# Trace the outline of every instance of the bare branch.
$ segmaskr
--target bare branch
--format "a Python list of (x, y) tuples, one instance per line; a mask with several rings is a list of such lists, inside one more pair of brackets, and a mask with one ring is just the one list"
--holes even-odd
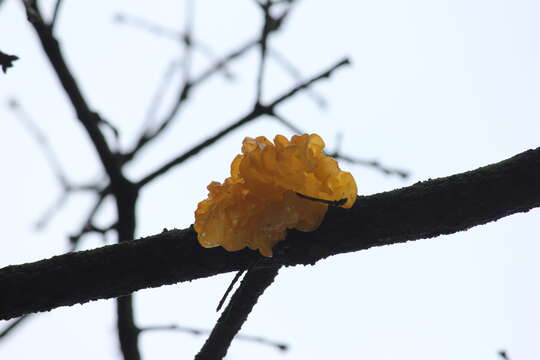
[(96, 199), (81, 227), (81, 230), (76, 234), (69, 236), (69, 240), (71, 245), (72, 252), (76, 249), (80, 240), (84, 235), (93, 231), (96, 227), (94, 224), (94, 219), (99, 210), (108, 194), (109, 189), (108, 187), (103, 190), (97, 194)]
[(13, 62), (19, 59), (18, 56), (7, 54), (1, 51), (0, 52), (0, 68), (1, 66), (3, 72), (6, 73), (8, 68), (12, 67), (13, 66)]
[(67, 201), (68, 197), (68, 192), (62, 191), (55, 201), (51, 204), (49, 208), (45, 210), (42, 216), (38, 219), (34, 225), (34, 229), (37, 231), (43, 230), (52, 219), (63, 207)]
[(220, 300), (216, 309), (216, 312), (219, 312), (224, 304), (229, 294), (232, 290), (234, 286), (240, 278), (245, 271), (245, 269), (238, 271), (235, 275), (233, 279), (230, 283), (224, 294)]
[(265, 0), (264, 4), (257, 3), (261, 6), (263, 13), (263, 25), (259, 42), (260, 55), (259, 60), (259, 66), (257, 74), (256, 93), (256, 98), (255, 103), (260, 104), (262, 99), (263, 83), (264, 78), (265, 66), (267, 55), (267, 46), (268, 38), (272, 30), (272, 26), (275, 21), (270, 14), (270, 10), (271, 4), (269, 0)]
[[(142, 18), (124, 14), (117, 14), (115, 17), (115, 21), (119, 23), (133, 26), (149, 32), (156, 36), (170, 39), (177, 42), (185, 43), (187, 39), (185, 33), (157, 24)], [(193, 48), (205, 55), (211, 60), (215, 60), (217, 56), (210, 46), (204, 43), (199, 39), (194, 39), (190, 36), (189, 40)], [(219, 69), (222, 72), (226, 79), (232, 79), (233, 75), (227, 68), (226, 64)]]
[(117, 308), (116, 315), (117, 313), (117, 325), (120, 344), (123, 356), (127, 360), (140, 360), (141, 358), (138, 346), (138, 337), (140, 333), (139, 329), (136, 326), (134, 320), (132, 296), (130, 293), (130, 295), (119, 297), (116, 302)]
[(226, 55), (222, 58), (216, 61), (198, 76), (193, 79), (192, 84), (199, 84), (203, 82), (212, 75), (217, 72), (224, 70), (229, 63), (243, 55), (249, 50), (257, 45), (259, 39), (255, 39), (247, 42), (243, 45), (233, 50)]
[[(152, 130), (148, 129), (142, 132), (133, 149), (125, 153), (122, 157), (122, 162), (126, 162), (132, 160), (141, 149), (160, 135), (172, 122), (177, 115), (182, 105), (189, 95), (192, 89), (201, 84), (212, 75), (218, 71), (225, 70), (228, 63), (242, 55), (250, 49), (261, 43), (261, 39), (256, 39), (249, 42), (225, 56), (216, 62), (198, 76), (188, 81), (185, 76), (177, 97), (175, 102), (159, 126)], [(131, 22), (156, 34), (161, 35), (168, 34), (169, 38), (172, 33), (177, 33), (174, 31), (148, 22), (148, 21), (137, 18), (125, 17), (124, 14), (116, 17), (117, 21), (122, 22)], [(279, 30), (290, 12), (291, 6), (290, 6), (277, 18), (268, 17), (265, 22), (265, 34), (267, 38), (273, 32)], [(195, 45), (188, 31), (185, 31), (181, 36), (185, 44)], [(185, 22), (189, 25), (191, 23)]]
[(53, 31), (58, 18), (59, 13), (61, 6), (63, 2), (62, 0), (57, 0), (54, 8), (52, 18), (50, 22), (50, 27), (52, 32)]
[(381, 164), (376, 160), (367, 160), (358, 158), (354, 158), (350, 156), (343, 154), (339, 152), (332, 152), (327, 155), (337, 159), (343, 160), (352, 164), (367, 166), (377, 170), (387, 175), (396, 175), (404, 179), (408, 178), (410, 174), (407, 171), (399, 169), (389, 168)]
[(356, 158), (343, 154), (340, 151), (342, 140), (342, 134), (338, 134), (336, 144), (335, 151), (326, 154), (336, 159), (343, 160), (352, 164), (365, 166), (370, 167), (383, 173), (386, 175), (396, 175), (404, 179), (409, 178), (409, 172), (403, 170), (386, 167), (381, 164), (376, 160), (368, 160)]
[(227, 307), (223, 312), (207, 340), (198, 354), (196, 355), (195, 360), (199, 360), (220, 359), (224, 358), (232, 341), (239, 331), (261, 295), (273, 282), (279, 271), (279, 266), (275, 266), (264, 268), (254, 268), (248, 271)]
[(272, 102), (268, 107), (273, 109), (282, 102), (287, 99), (293, 96), (297, 93), (301, 91), (310, 87), (314, 83), (324, 78), (329, 78), (333, 72), (341, 67), (346, 65), (350, 65), (350, 61), (348, 58), (344, 58), (333, 66), (324, 72), (319, 75), (308, 80), (293, 88), (288, 92), (279, 97)]
[[(299, 82), (303, 81), (304, 77), (298, 68), (282, 54), (274, 48), (268, 47), (268, 56), (274, 60), (278, 64), (294, 79)], [(327, 104), (326, 100), (312, 88), (306, 89), (306, 93), (317, 105), (321, 109), (326, 108)]]
[[(187, 0), (187, 10), (185, 13), (185, 27), (182, 38), (182, 42), (184, 49), (184, 53), (182, 61), (182, 82), (175, 102), (168, 113), (161, 122), (154, 129), (147, 127), (143, 130), (133, 149), (124, 155), (124, 162), (132, 159), (136, 153), (146, 145), (156, 138), (172, 124), (182, 105), (187, 98), (192, 87), (191, 78), (191, 70), (193, 51), (192, 29), (193, 19), (193, 4), (191, 0)], [(158, 93), (163, 90), (158, 87)], [(146, 124), (151, 124), (147, 120)]]
[(72, 185), (68, 180), (58, 158), (55, 153), (50, 143), (45, 135), (37, 125), (30, 115), (26, 111), (15, 99), (11, 99), (8, 104), (14, 114), (36, 141), (50, 166), (58, 182), (62, 189), (60, 194), (50, 207), (49, 207), (35, 224), (35, 229), (39, 231), (45, 227), (52, 218), (63, 206), (66, 202), (70, 193), (77, 191), (99, 191), (98, 185), (91, 184), (87, 185)]
[(8, 104), (13, 113), (39, 145), (57, 180), (61, 186), (65, 189), (69, 186), (69, 183), (66, 176), (54, 151), (47, 138), (32, 118), (18, 102), (16, 99), (10, 99)]
[(160, 135), (172, 122), (177, 115), (184, 102), (188, 97), (191, 91), (197, 86), (201, 84), (217, 72), (221, 70), (231, 61), (239, 57), (249, 50), (251, 47), (255, 46), (257, 42), (249, 42), (245, 45), (233, 51), (217, 62), (209, 67), (208, 69), (188, 82), (184, 82), (180, 89), (179, 94), (171, 108), (161, 122), (155, 129), (143, 131), (132, 150), (128, 151), (123, 157), (123, 161), (126, 162), (132, 160), (141, 149)]
[[(359, 196), (352, 209), (330, 208), (322, 225), (314, 232), (289, 231), (287, 239), (273, 247), (274, 257), (261, 259), (258, 253), (248, 250), (228, 252), (221, 248), (202, 248), (198, 243), (193, 229), (173, 230), (140, 240), (102, 247), (94, 250), (71, 253), (29, 264), (9, 266), (0, 270), (0, 319), (8, 319), (28, 313), (42, 311), (97, 299), (116, 297), (141, 289), (197, 279), (246, 268), (259, 258), (265, 266), (282, 265), (313, 264), (320, 260), (333, 255), (363, 250), (371, 247), (393, 244), (458, 232), (520, 212), (526, 212), (540, 205), (540, 148), (524, 152), (506, 160), (471, 171), (443, 178), (421, 182), (408, 187), (369, 196)], [(43, 288), (56, 290), (44, 293)]]
[(184, 83), (190, 83), (192, 62), (193, 52), (193, 33), (194, 11), (194, 5), (193, 0), (186, 0), (186, 8), (184, 20), (185, 24), (183, 39), (184, 50), (184, 54), (182, 63), (183, 71), (183, 79)]
[(289, 129), (289, 130), (298, 135), (303, 134), (307, 133), (306, 132), (302, 130), (291, 122), (286, 119), (280, 114), (276, 113), (276, 111), (272, 111), (270, 115), (280, 122), (283, 125)]
[[(387, 175), (395, 175), (399, 176), (405, 180), (409, 175), (408, 171), (397, 169), (389, 168), (380, 164), (377, 160), (368, 160), (356, 158), (341, 153), (339, 149), (341, 141), (341, 136), (338, 136), (337, 144), (335, 152), (325, 152), (326, 155), (338, 159), (343, 160), (352, 164), (365, 166), (373, 168)], [(305, 132), (288, 120), (284, 118), (281, 114), (279, 114), (274, 111), (270, 114), (283, 125), (296, 134), (304, 134)]]
[(22, 324), (24, 320), (28, 319), (31, 315), (27, 314), (20, 317), (13, 321), (8, 325), (1, 331), (0, 332), (0, 340), (2, 340), (16, 329), (18, 328), (20, 324)]
[[(194, 39), (191, 37), (186, 37), (186, 33), (169, 28), (153, 22), (147, 19), (131, 15), (119, 13), (115, 15), (114, 20), (118, 23), (132, 26), (148, 32), (158, 37), (165, 38), (185, 44), (189, 40), (192, 47), (208, 57), (210, 60), (215, 59), (216, 55), (210, 46), (198, 39)], [(191, 17), (190, 21), (194, 18), (191, 4), (187, 4), (188, 10), (186, 15)], [(226, 78), (230, 78), (231, 75), (228, 70), (223, 69), (223, 73)]]
[(51, 27), (44, 23), (41, 13), (35, 1), (27, 0), (22, 0), (26, 11), (27, 17), (33, 26), (40, 40), (41, 45), (54, 69), (56, 74), (73, 106), (78, 118), (87, 131), (100, 158), (101, 162), (110, 178), (114, 189), (115, 188), (121, 187), (124, 179), (116, 158), (110, 149), (98, 125), (102, 121), (99, 114), (90, 109), (80, 90), (79, 86), (65, 60), (57, 40), (53, 35)]
[(143, 126), (142, 132), (151, 127), (151, 124), (155, 117), (161, 103), (163, 99), (167, 89), (171, 83), (173, 79), (173, 75), (178, 65), (177, 65), (176, 61), (171, 61), (164, 71), (160, 82), (152, 98), (149, 106), (146, 112), (145, 119)]
[[(173, 325), (153, 326), (147, 326), (139, 329), (140, 332), (157, 331), (172, 331), (186, 333), (196, 336), (208, 335), (212, 332), (208, 329), (204, 329), (198, 328), (188, 327), (172, 324)], [(241, 334), (237, 334), (233, 340), (239, 340), (258, 343), (262, 345), (266, 345), (274, 347), (278, 350), (282, 351), (286, 351), (290, 348), (288, 344), (272, 340), (267, 339), (263, 337)]]
[(210, 137), (193, 147), (189, 150), (166, 163), (139, 181), (137, 185), (141, 187), (154, 180), (158, 177), (166, 173), (167, 171), (190, 158), (209, 146), (213, 144), (234, 130), (242, 126), (263, 115), (270, 114), (274, 111), (274, 108), (296, 94), (300, 91), (307, 88), (321, 79), (330, 77), (332, 73), (342, 66), (349, 64), (349, 59), (344, 59), (339, 62), (320, 74), (303, 83), (296, 86), (284, 94), (275, 99), (269, 106), (261, 105), (255, 106), (253, 110), (214, 135)]

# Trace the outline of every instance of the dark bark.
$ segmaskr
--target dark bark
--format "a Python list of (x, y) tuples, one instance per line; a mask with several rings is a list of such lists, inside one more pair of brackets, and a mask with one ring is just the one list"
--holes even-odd
[[(331, 255), (362, 250), (367, 248), (454, 233), (516, 213), (528, 211), (540, 205), (540, 148), (522, 153), (502, 162), (448, 177), (418, 183), (409, 187), (370, 196), (361, 196), (352, 209), (331, 208), (319, 229), (309, 233), (290, 231), (287, 239), (275, 246), (273, 258), (265, 259), (261, 263), (285, 265), (312, 264)], [(0, 270), (0, 319), (8, 319), (32, 312), (47, 311), (56, 307), (125, 295), (140, 289), (187, 281), (222, 273), (248, 268), (251, 263), (261, 257), (257, 253), (246, 250), (230, 253), (220, 248), (204, 249), (197, 243), (195, 231), (189, 229), (173, 230), (143, 239), (81, 252), (67, 254), (29, 264), (10, 266)]]
[[(138, 344), (139, 330), (135, 323), (133, 305), (133, 296), (130, 294), (117, 299), (117, 325), (120, 347), (125, 360), (140, 360), (141, 358)], [(118, 242), (121, 243), (132, 241), (134, 237), (136, 226), (135, 208), (138, 195), (138, 188), (130, 182), (124, 179), (124, 184), (121, 188), (121, 193), (115, 194), (117, 206), (118, 222), (117, 221)]]
[[(133, 240), (136, 227), (135, 210), (138, 188), (124, 176), (119, 158), (110, 148), (103, 133), (100, 128), (100, 124), (111, 125), (102, 119), (99, 114), (91, 109), (82, 92), (78, 83), (64, 58), (60, 45), (53, 33), (53, 29), (61, 3), (59, 0), (56, 4), (52, 22), (47, 24), (44, 20), (36, 1), (23, 2), (28, 18), (40, 40), (41, 45), (70, 101), (79, 121), (84, 127), (94, 146), (109, 180), (111, 192), (116, 201), (118, 218), (116, 225), (119, 243)], [(125, 360), (139, 360), (140, 356), (138, 348), (138, 331), (134, 323), (132, 301), (132, 295), (118, 299), (117, 306), (117, 323), (120, 346)], [(116, 129), (112, 127), (116, 134)]]
[(120, 346), (122, 353), (125, 359), (130, 359), (137, 360), (141, 359), (138, 343), (139, 330), (135, 324), (134, 320), (133, 301), (133, 296), (130, 295), (120, 297), (116, 300), (117, 310), (116, 312), (117, 316), (117, 327)]
[(18, 56), (7, 54), (1, 51), (0, 52), (0, 66), (3, 72), (6, 73), (8, 68), (12, 67), (13, 66), (13, 62), (19, 59)]
[(231, 299), (230, 303), (223, 312), (207, 340), (198, 354), (196, 355), (195, 360), (213, 360), (222, 359), (226, 354), (234, 338), (237, 334), (260, 297), (264, 292), (273, 282), (278, 273), (279, 267), (275, 266), (267, 268), (254, 268), (249, 270), (242, 281), (240, 286)]

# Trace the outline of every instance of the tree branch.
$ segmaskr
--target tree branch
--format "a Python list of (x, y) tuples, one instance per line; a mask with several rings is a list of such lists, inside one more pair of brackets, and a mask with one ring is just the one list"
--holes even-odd
[[(409, 175), (407, 171), (398, 169), (390, 168), (385, 166), (381, 164), (376, 160), (369, 160), (352, 157), (348, 155), (344, 154), (339, 150), (341, 141), (341, 136), (338, 136), (338, 145), (333, 152), (325, 152), (326, 155), (332, 157), (336, 159), (345, 161), (355, 165), (360, 165), (372, 168), (381, 172), (386, 175), (396, 175), (402, 178), (402, 179), (406, 179)], [(286, 119), (280, 114), (273, 111), (270, 115), (287, 128), (294, 133), (298, 135), (306, 133), (290, 121)]]
[(141, 187), (154, 180), (165, 173), (172, 168), (182, 163), (217, 141), (234, 130), (265, 114), (272, 114), (275, 107), (296, 94), (300, 91), (307, 88), (321, 79), (330, 77), (332, 73), (341, 67), (350, 64), (349, 59), (343, 59), (322, 73), (294, 87), (287, 92), (277, 98), (268, 105), (263, 105), (257, 104), (250, 112), (220, 131), (215, 135), (210, 137), (193, 147), (189, 150), (166, 163), (146, 176), (136, 184)]
[(196, 355), (195, 360), (207, 360), (220, 359), (224, 358), (234, 338), (237, 334), (260, 297), (266, 289), (271, 285), (278, 273), (279, 266), (273, 266), (268, 268), (254, 268), (248, 271), (240, 286), (233, 296), (228, 306), (223, 312), (207, 340), (198, 354)]
[[(304, 77), (298, 68), (282, 54), (274, 48), (268, 47), (268, 56), (270, 57), (290, 75), (294, 80), (299, 81), (303, 81)], [(306, 94), (312, 98), (312, 99), (320, 109), (324, 109), (327, 105), (326, 100), (313, 89), (307, 89)]]
[[(76, 113), (79, 120), (84, 127), (92, 142), (109, 179), (111, 192), (115, 199), (118, 217), (117, 224), (118, 242), (127, 242), (133, 240), (136, 225), (135, 206), (139, 189), (123, 175), (120, 157), (112, 151), (99, 125), (104, 124), (110, 126), (117, 137), (117, 130), (90, 108), (65, 60), (58, 41), (53, 34), (53, 25), (46, 24), (35, 0), (22, 0), (28, 19), (33, 26), (40, 40), (41, 45)], [(138, 334), (134, 325), (131, 295), (117, 300), (117, 309), (119, 338), (122, 351), (125, 360), (140, 360), (137, 338)]]
[(53, 13), (50, 23), (50, 25), (51, 30), (52, 32), (57, 21), (60, 10), (62, 4), (62, 0), (57, 0), (54, 7)]
[(2, 340), (7, 336), (13, 331), (18, 328), (18, 326), (24, 322), (24, 320), (28, 319), (31, 315), (24, 315), (14, 320), (1, 331), (0, 332), (0, 340)]
[(39, 38), (43, 49), (55, 71), (61, 84), (70, 100), (79, 120), (86, 130), (99, 155), (101, 162), (110, 178), (114, 188), (121, 185), (123, 176), (121, 173), (120, 168), (115, 157), (111, 151), (98, 125), (101, 121), (100, 115), (91, 110), (83, 96), (78, 84), (64, 59), (58, 41), (53, 35), (51, 26), (44, 23), (41, 13), (35, 1), (22, 0), (25, 8), (28, 19), (33, 26)]
[[(368, 248), (455, 233), (520, 212), (526, 212), (540, 205), (540, 148), (524, 152), (504, 161), (467, 172), (443, 178), (423, 182), (393, 191), (359, 197), (352, 209), (330, 208), (322, 225), (314, 232), (289, 231), (287, 238), (274, 248), (274, 257), (261, 259), (260, 263), (286, 265), (311, 264), (333, 255), (363, 250)], [(261, 256), (257, 252), (247, 250), (228, 252), (220, 247), (208, 249), (200, 247), (192, 228), (181, 230), (173, 230), (135, 241), (102, 247), (94, 250), (71, 253), (28, 264), (9, 266), (0, 270), (0, 319), (8, 319), (26, 314), (94, 300), (122, 296), (141, 289), (197, 279), (246, 268)]]
[[(146, 126), (137, 140), (134, 148), (123, 155), (123, 163), (132, 160), (136, 154), (146, 145), (154, 140), (168, 128), (172, 124), (185, 101), (188, 97), (192, 88), (193, 84), (191, 80), (191, 75), (193, 52), (193, 9), (194, 5), (192, 1), (187, 1), (186, 5), (187, 9), (185, 12), (185, 28), (181, 38), (184, 52), (182, 62), (182, 84), (179, 89), (175, 102), (165, 117), (153, 129), (150, 125), (149, 118), (146, 122)], [(159, 87), (157, 93), (163, 91)]]
[[(204, 43), (199, 39), (194, 39), (193, 36), (186, 36), (186, 32), (181, 32), (171, 28), (166, 27), (143, 18), (127, 14), (119, 13), (115, 15), (114, 20), (118, 23), (132, 26), (146, 31), (158, 37), (171, 39), (171, 40), (185, 44), (188, 40), (196, 51), (197, 49), (201, 54), (205, 56), (210, 60), (214, 60), (218, 57), (209, 45)], [(221, 69), (223, 76), (227, 79), (232, 79), (233, 77), (232, 73), (225, 67)], [(194, 5), (188, 4), (189, 8)]]
[(1, 51), (0, 52), (0, 68), (1, 66), (3, 72), (6, 73), (8, 68), (12, 67), (13, 66), (13, 62), (19, 59), (18, 56), (7, 54)]
[[(145, 129), (138, 138), (133, 148), (122, 155), (122, 162), (124, 163), (132, 160), (140, 150), (155, 139), (173, 122), (182, 106), (189, 96), (192, 90), (218, 71), (226, 71), (226, 67), (230, 62), (239, 57), (258, 44), (262, 44), (263, 53), (259, 75), (258, 93), (257, 98), (259, 98), (263, 67), (266, 50), (266, 39), (273, 33), (278, 31), (281, 27), (290, 13), (293, 3), (291, 0), (288, 8), (277, 17), (265, 16), (265, 22), (263, 32), (260, 39), (249, 41), (239, 48), (231, 52), (216, 62), (199, 75), (190, 80), (184, 75), (183, 84), (180, 88), (176, 100), (167, 114), (158, 126), (154, 129)], [(135, 18), (131, 22), (137, 25), (145, 28), (160, 36), (167, 35), (176, 34), (176, 32), (150, 23), (145, 20)], [(180, 36), (186, 47), (186, 51), (195, 45), (189, 30), (189, 18), (186, 23), (188, 26), (184, 32)], [(121, 15), (117, 17), (117, 21), (126, 22), (126, 17)]]
[(260, 105), (262, 97), (264, 77), (266, 60), (267, 56), (267, 45), (268, 39), (272, 29), (272, 25), (275, 20), (271, 17), (270, 12), (271, 3), (270, 0), (266, 0), (261, 6), (263, 13), (263, 25), (259, 43), (260, 54), (258, 72), (257, 71), (256, 94), (256, 98), (255, 103)]
[[(211, 331), (207, 329), (189, 327), (172, 324), (173, 325), (153, 326), (146, 326), (139, 329), (140, 332), (159, 331), (170, 331), (186, 333), (196, 336), (206, 335), (205, 334), (209, 335)], [(256, 336), (243, 334), (237, 334), (234, 338), (234, 340), (240, 340), (248, 342), (253, 342), (258, 343), (262, 345), (266, 345), (271, 346), (281, 351), (286, 351), (289, 349), (289, 345), (286, 343), (268, 339), (260, 336)]]

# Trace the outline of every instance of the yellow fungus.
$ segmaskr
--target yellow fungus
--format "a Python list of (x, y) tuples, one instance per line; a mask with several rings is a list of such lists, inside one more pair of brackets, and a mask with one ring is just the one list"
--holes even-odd
[(318, 228), (323, 219), (328, 207), (327, 203), (334, 203), (346, 208), (352, 207), (356, 199), (357, 189), (354, 179), (351, 174), (340, 170), (335, 159), (323, 154), (324, 142), (317, 134), (293, 136), (290, 141), (282, 135), (277, 135), (272, 143), (266, 137), (244, 138), (241, 155), (236, 156), (231, 165), (231, 176), (222, 183), (212, 182), (208, 187), (209, 193), (208, 198), (200, 202), (195, 213), (195, 228), (200, 244), (205, 247), (221, 246), (230, 251), (236, 251), (248, 247), (259, 252), (265, 256), (272, 256), (272, 247), (285, 238), (287, 229), (296, 229), (302, 231), (312, 231)]

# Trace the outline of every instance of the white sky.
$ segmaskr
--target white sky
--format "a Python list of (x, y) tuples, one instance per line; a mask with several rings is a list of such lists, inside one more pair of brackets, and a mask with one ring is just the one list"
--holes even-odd
[[(332, 150), (338, 132), (344, 133), (343, 150), (351, 156), (379, 160), (388, 165), (412, 170), (413, 177), (406, 181), (382, 175), (370, 169), (342, 164), (354, 174), (361, 194), (370, 194), (472, 169), (498, 161), (539, 145), (540, 123), (540, 3), (532, 0), (433, 0), (331, 1), (301, 0), (283, 31), (273, 38), (270, 45), (288, 57), (308, 78), (349, 54), (354, 65), (313, 87), (331, 106), (322, 112), (306, 94), (294, 97), (278, 110), (304, 130), (320, 134)], [(540, 289), (534, 276), (540, 272), (538, 235), (539, 209), (453, 235), (337, 256), (310, 267), (283, 268), (274, 285), (263, 295), (242, 332), (287, 342), (292, 349), (284, 354), (265, 346), (237, 341), (229, 350), (229, 359), (323, 359), (334, 358), (397, 359), (497, 359), (496, 351), (506, 348), (512, 359), (540, 359), (538, 339), (540, 332)], [(56, 80), (18, 1), (8, 0), (0, 8), (0, 50), (21, 57), (6, 75), (0, 74), (0, 158), (2, 165), (0, 216), (3, 234), (0, 246), (0, 266), (46, 258), (67, 250), (67, 236), (77, 230), (93, 198), (76, 194), (43, 232), (33, 232), (33, 224), (62, 192), (38, 146), (5, 104), (15, 96), (47, 135), (71, 180), (76, 184), (97, 178), (100, 170), (95, 153)], [(122, 130), (122, 144), (131, 145), (165, 66), (182, 53), (177, 43), (111, 21), (117, 12), (143, 17), (176, 29), (183, 29), (183, 1), (65, 1), (56, 29), (69, 63), (91, 105)], [(227, 177), (229, 163), (239, 151), (243, 136), (291, 134), (271, 119), (260, 119), (236, 132), (146, 189), (139, 204), (139, 236), (154, 234), (164, 229), (191, 225), (196, 204), (206, 196), (206, 184)], [(41, 355), (53, 358), (118, 359), (112, 301), (99, 301), (37, 315), (0, 344), (0, 359), (29, 359)], [(155, 146), (150, 146), (128, 173), (135, 179), (250, 110), (253, 100), (257, 52), (253, 52), (229, 67), (237, 79), (231, 83), (218, 76), (196, 91), (172, 130)], [(136, 293), (137, 321), (141, 326), (167, 324), (211, 328), (217, 318), (214, 308), (233, 274)], [(200, 0), (196, 5), (195, 35), (220, 55), (258, 34), (261, 18), (252, 1)], [(177, 333), (158, 332), (143, 334), (141, 344), (145, 359), (192, 358), (205, 339)], [(270, 62), (264, 96), (267, 101), (296, 84), (275, 63)], [(101, 238), (88, 236), (83, 245), (88, 248), (102, 245)], [(197, 54), (195, 69), (203, 70), (209, 61)], [(100, 219), (107, 224), (112, 204)], [(53, 1), (43, 1), (48, 14)]]

